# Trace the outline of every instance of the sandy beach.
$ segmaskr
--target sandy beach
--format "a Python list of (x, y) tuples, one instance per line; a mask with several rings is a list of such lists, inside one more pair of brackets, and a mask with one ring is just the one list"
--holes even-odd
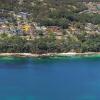
[(63, 56), (87, 56), (96, 55), (100, 54), (100, 52), (91, 52), (81, 53), (70, 52), (66, 53), (51, 53), (43, 54), (39, 54), (25, 53), (0, 53), (0, 56), (10, 56), (23, 57), (44, 57), (53, 56), (51, 57), (56, 56), (60, 56), (58, 57)]

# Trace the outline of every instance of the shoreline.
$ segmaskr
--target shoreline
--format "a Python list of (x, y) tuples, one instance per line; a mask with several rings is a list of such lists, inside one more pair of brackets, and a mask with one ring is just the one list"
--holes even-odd
[(70, 52), (66, 53), (51, 53), (43, 54), (39, 54), (25, 53), (0, 53), (0, 56), (9, 56), (22, 57), (55, 57), (55, 56), (59, 57), (63, 57), (66, 56), (64, 57), (78, 56), (87, 56), (100, 55), (100, 52), (92, 52), (78, 53), (73, 52)]

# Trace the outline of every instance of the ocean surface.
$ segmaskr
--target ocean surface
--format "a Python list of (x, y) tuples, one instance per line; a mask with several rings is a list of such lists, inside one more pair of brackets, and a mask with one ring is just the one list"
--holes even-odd
[(8, 57), (0, 57), (0, 100), (100, 100), (100, 57), (60, 57), (48, 58), (49, 57), (43, 58), (28, 58)]

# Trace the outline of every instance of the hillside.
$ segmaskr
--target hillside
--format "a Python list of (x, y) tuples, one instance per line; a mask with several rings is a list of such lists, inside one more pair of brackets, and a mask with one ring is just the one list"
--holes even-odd
[(42, 24), (43, 25), (50, 24), (54, 24), (55, 26), (57, 22), (55, 21), (59, 20), (63, 21), (61, 22), (62, 24), (65, 21), (69, 21), (67, 20), (69, 16), (69, 19), (74, 20), (71, 16), (72, 14), (73, 16), (77, 13), (86, 9), (87, 9), (84, 4), (80, 3), (81, 2), (73, 3), (77, 0), (69, 0), (71, 1), (67, 0), (69, 1), (63, 0), (0, 0), (0, 4), (1, 4), (0, 8), (2, 9), (18, 12), (27, 12), (31, 14), (32, 15), (31, 19)]
[(99, 0), (49, 0), (0, 0), (0, 52), (25, 52), (40, 53), (67, 52), (71, 51), (80, 52), (100, 52), (100, 4)]

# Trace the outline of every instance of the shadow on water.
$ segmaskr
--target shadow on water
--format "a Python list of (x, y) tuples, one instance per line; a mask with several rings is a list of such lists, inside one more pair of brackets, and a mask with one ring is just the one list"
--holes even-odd
[(19, 57), (7, 56), (3, 57), (5, 56), (1, 57), (0, 58), (0, 68), (13, 68), (17, 69), (15, 68), (19, 69), (17, 68), (22, 69), (20, 68), (24, 69), (22, 68), (28, 68), (30, 64), (33, 65), (31, 64), (39, 65), (43, 65), (41, 66), (46, 65), (50, 64), (49, 65), (55, 64), (59, 62), (60, 63), (70, 63), (71, 62), (76, 63), (81, 61), (82, 62), (90, 62), (95, 61), (96, 62), (100, 61), (100, 56), (75, 56), (65, 57), (67, 56), (60, 57), (54, 56), (56, 57), (34, 57), (30, 58), (26, 57), (27, 58), (23, 57)]
[(100, 61), (100, 56), (94, 56), (96, 55), (92, 56), (66, 56), (56, 57), (58, 56), (52, 57), (46, 57), (34, 58), (30, 58), (30, 61), (33, 63), (39, 64), (44, 63), (52, 63), (63, 62), (67, 62), (74, 61), (72, 62), (83, 61), (91, 61), (89, 62), (94, 61)]
[(14, 57), (8, 56), (4, 56), (6, 57), (0, 57), (0, 68), (21, 68), (19, 69), (24, 68), (26, 67), (21, 65), (25, 64), (23, 65), (27, 64), (28, 59), (26, 58)]

